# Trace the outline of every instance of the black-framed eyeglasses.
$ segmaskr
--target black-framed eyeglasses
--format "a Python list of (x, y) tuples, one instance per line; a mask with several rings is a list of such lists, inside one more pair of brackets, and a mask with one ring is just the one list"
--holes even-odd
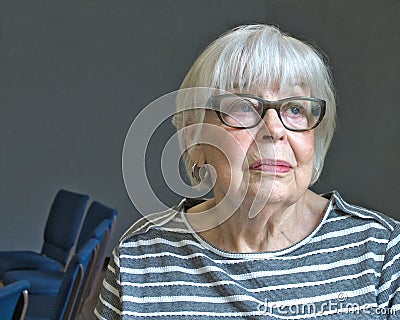
[(293, 131), (307, 131), (317, 127), (325, 115), (326, 105), (325, 101), (317, 98), (307, 97), (292, 97), (274, 101), (265, 100), (257, 96), (246, 94), (222, 94), (224, 95), (212, 96), (210, 99), (210, 106), (217, 114), (220, 120), (226, 125), (233, 128), (246, 129), (252, 128), (258, 125), (265, 115), (268, 109), (275, 109), (280, 120), (286, 129)]

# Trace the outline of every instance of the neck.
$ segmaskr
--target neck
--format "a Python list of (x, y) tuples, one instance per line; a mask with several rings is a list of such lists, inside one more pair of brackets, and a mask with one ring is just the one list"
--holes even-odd
[[(320, 221), (328, 201), (312, 192), (307, 190), (295, 203), (284, 203), (280, 202), (267, 204), (253, 217), (249, 217), (249, 206), (243, 205), (238, 209), (226, 220), (211, 229), (199, 232), (200, 235), (215, 246), (225, 251), (246, 253), (255, 252), (276, 251), (289, 247), (303, 239), (315, 229)], [(218, 204), (218, 200), (212, 199), (202, 206), (208, 207), (213, 216), (220, 216), (218, 211), (224, 210), (222, 206), (212, 206), (212, 201)]]

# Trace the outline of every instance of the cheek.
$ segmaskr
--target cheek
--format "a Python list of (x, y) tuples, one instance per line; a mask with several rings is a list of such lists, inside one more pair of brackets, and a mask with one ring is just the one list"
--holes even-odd
[(296, 159), (298, 163), (298, 165), (302, 166), (307, 165), (313, 165), (314, 151), (314, 136), (313, 132), (310, 132), (303, 135), (304, 136), (299, 136), (293, 139), (291, 145)]
[(231, 163), (232, 167), (237, 168), (242, 168), (244, 162), (249, 149), (251, 146), (253, 141), (247, 137), (248, 136), (237, 134), (239, 135), (233, 135), (234, 139), (227, 145), (227, 156), (228, 156)]
[(225, 130), (222, 131), (218, 130), (210, 130), (205, 137), (208, 143), (204, 149), (207, 163), (213, 164), (217, 167), (226, 167), (234, 169), (242, 167), (244, 159), (246, 158), (246, 153), (252, 142), (239, 134), (235, 134)]

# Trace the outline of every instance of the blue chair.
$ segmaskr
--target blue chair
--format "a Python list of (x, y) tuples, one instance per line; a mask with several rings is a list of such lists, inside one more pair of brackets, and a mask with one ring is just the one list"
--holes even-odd
[(71, 316), (77, 293), (80, 287), (87, 269), (94, 263), (95, 252), (99, 245), (99, 240), (91, 238), (82, 247), (74, 256), (65, 272), (48, 270), (16, 270), (5, 273), (4, 278), (4, 283), (8, 284), (25, 279), (29, 279), (30, 285), (28, 310), (25, 320), (47, 320), (72, 319)]
[(26, 313), (28, 301), (28, 296), (29, 282), (24, 280), (22, 281), (14, 282), (4, 287), (0, 288), (0, 319), (4, 320), (19, 319), (24, 319)]
[[(69, 317), (74, 317), (80, 308), (80, 303), (90, 289), (89, 284), (93, 274), (97, 273), (98, 267), (103, 265), (97, 260), (104, 259), (103, 254), (109, 238), (110, 231), (115, 224), (117, 212), (116, 210), (106, 206), (97, 201), (93, 201), (88, 210), (77, 242), (76, 251), (81, 252), (84, 245), (91, 239), (96, 239), (97, 243), (96, 247), (93, 252), (91, 263), (85, 266), (85, 272), (81, 274), (79, 282), (75, 287), (70, 298), (73, 302), (69, 301), (68, 313)], [(39, 318), (49, 318), (51, 314), (43, 313), (38, 310), (43, 302), (43, 297), (46, 297), (47, 304), (58, 306), (64, 302), (56, 301), (56, 296), (61, 291), (65, 291), (62, 285), (64, 273), (55, 271), (29, 271), (18, 270), (6, 272), (3, 276), (4, 282), (9, 283), (23, 279), (28, 279), (31, 283), (31, 301), (28, 313), (29, 317), (41, 315)]]
[(112, 224), (116, 218), (117, 212), (116, 210), (105, 205), (97, 201), (93, 201), (90, 206), (87, 212), (82, 228), (80, 232), (79, 237), (77, 244), (77, 248), (80, 248), (89, 238), (93, 237), (93, 234), (100, 224), (102, 224), (104, 220), (109, 220)]
[(76, 303), (72, 306), (71, 316), (73, 320), (81, 310), (84, 299), (88, 297), (90, 293), (98, 271), (102, 268), (104, 261), (104, 255), (111, 232), (115, 225), (117, 213), (117, 210), (109, 207), (97, 201), (93, 201), (89, 207), (81, 233), (78, 242), (77, 247), (80, 247), (81, 243), (85, 241), (89, 237), (99, 239), (99, 244), (95, 251), (94, 261), (86, 271), (80, 287), (76, 295)]
[(52, 204), (46, 224), (44, 235), (44, 242), (42, 248), (41, 253), (30, 251), (4, 251), (0, 252), (0, 279), (2, 279), (4, 273), (10, 270), (33, 270), (37, 269), (54, 270), (63, 270), (72, 256), (74, 246), (76, 243), (79, 232), (84, 216), (86, 205), (89, 198), (88, 196), (64, 190), (60, 190), (57, 194)]
[(72, 314), (72, 319), (76, 319), (79, 313), (83, 312), (84, 301), (89, 297), (92, 292), (92, 289), (99, 273), (103, 266), (104, 262), (104, 250), (107, 246), (110, 234), (112, 230), (114, 225), (113, 221), (108, 220), (104, 220), (95, 230), (94, 235), (100, 242), (98, 248), (96, 249), (94, 261), (91, 265), (86, 272), (80, 288), (77, 295), (76, 302), (73, 307)]

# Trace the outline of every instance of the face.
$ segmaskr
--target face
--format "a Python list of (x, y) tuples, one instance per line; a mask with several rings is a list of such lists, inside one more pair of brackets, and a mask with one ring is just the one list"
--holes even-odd
[[(233, 199), (243, 198), (244, 203), (248, 201), (267, 201), (267, 203), (280, 203), (288, 205), (295, 203), (304, 193), (307, 189), (311, 180), (313, 166), (314, 136), (313, 130), (302, 132), (289, 131), (282, 124), (275, 110), (269, 109), (262, 120), (256, 127), (249, 129), (237, 129), (226, 126), (219, 119), (215, 111), (207, 110), (205, 116), (205, 125), (202, 131), (202, 141), (210, 142), (199, 144), (193, 154), (196, 161), (200, 166), (203, 162), (214, 167), (216, 172), (214, 189), (214, 194), (217, 202), (226, 197)], [(284, 92), (274, 91), (257, 91), (245, 92), (272, 101), (297, 96), (310, 96), (309, 90), (301, 86), (294, 86)]]

